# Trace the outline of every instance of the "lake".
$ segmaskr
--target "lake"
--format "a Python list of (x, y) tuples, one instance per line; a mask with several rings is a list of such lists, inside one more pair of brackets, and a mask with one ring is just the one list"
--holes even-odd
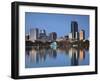
[(30, 47), (32, 48), (27, 47), (25, 54), (25, 68), (32, 68), (47, 67), (55, 67), (70, 66), (76, 66), (89, 65), (89, 58), (90, 60), (89, 56), (90, 58), (89, 50), (85, 49), (75, 48), (49, 48), (45, 47), (39, 48)]

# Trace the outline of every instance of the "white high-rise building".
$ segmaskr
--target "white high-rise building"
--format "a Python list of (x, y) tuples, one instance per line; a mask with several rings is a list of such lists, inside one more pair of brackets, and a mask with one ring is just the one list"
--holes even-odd
[(69, 39), (72, 39), (72, 33), (69, 33)]
[(78, 40), (79, 38), (79, 33), (77, 32), (75, 32), (75, 39)]
[(30, 29), (30, 39), (32, 42), (36, 42), (34, 41), (37, 40), (39, 35), (39, 30), (36, 28), (32, 28), (34, 29)]

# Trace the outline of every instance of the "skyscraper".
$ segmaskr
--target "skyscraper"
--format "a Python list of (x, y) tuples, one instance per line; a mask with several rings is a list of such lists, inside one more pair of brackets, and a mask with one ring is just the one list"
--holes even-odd
[(79, 36), (78, 35), (78, 23), (76, 21), (72, 21), (71, 23), (71, 27), (72, 39), (76, 39), (77, 40)]
[(57, 35), (56, 32), (51, 32), (49, 36), (49, 37), (51, 41), (55, 41), (57, 39)]
[(83, 30), (81, 30), (79, 34), (79, 36), (80, 40), (84, 40), (85, 38), (85, 31)]
[(41, 39), (46, 39), (46, 31), (44, 30), (40, 30), (39, 37)]
[(30, 29), (30, 39), (32, 42), (36, 42), (34, 41), (37, 40), (39, 35), (39, 31), (38, 28), (34, 28)]

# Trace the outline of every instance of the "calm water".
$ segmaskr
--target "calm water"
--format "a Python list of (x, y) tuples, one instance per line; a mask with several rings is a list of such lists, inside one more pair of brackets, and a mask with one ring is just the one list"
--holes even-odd
[(27, 48), (25, 56), (25, 68), (29, 68), (44, 67), (53, 67), (68, 66), (76, 66), (85, 65), (89, 65), (89, 55), (90, 57), (89, 52), (90, 51), (83, 49), (67, 48)]

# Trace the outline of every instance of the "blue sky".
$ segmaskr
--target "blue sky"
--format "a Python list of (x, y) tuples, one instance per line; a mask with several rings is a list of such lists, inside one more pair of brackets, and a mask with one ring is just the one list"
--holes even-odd
[(89, 38), (89, 27), (90, 29), (89, 24), (89, 16), (87, 15), (78, 15), (64, 14), (58, 14), (44, 13), (39, 13), (29, 12), (25, 12), (25, 31), (27, 34), (30, 30), (30, 28), (34, 28), (45, 29), (47, 33), (54, 32), (56, 32), (58, 37), (64, 36), (69, 34), (71, 30), (71, 21), (77, 21), (78, 25), (78, 29), (81, 30), (79, 29), (84, 29), (85, 31), (85, 37), (86, 39)]

